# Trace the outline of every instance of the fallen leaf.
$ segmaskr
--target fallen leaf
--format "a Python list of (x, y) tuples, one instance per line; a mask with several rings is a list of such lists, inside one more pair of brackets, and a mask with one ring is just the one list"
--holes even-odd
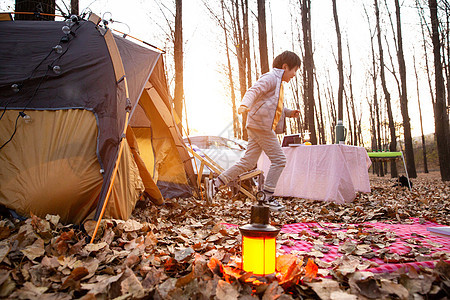
[(123, 224), (123, 228), (125, 232), (128, 232), (137, 231), (143, 228), (144, 225), (140, 223), (135, 220), (131, 219), (129, 219)]
[(191, 256), (195, 253), (193, 249), (189, 247), (182, 250), (178, 251), (175, 252), (175, 260), (178, 260), (176, 261), (181, 262), (187, 259), (188, 258), (193, 257)]
[(84, 249), (85, 250), (88, 252), (96, 252), (102, 249), (108, 245), (104, 242), (99, 242), (101, 243), (90, 243), (85, 246)]
[(84, 267), (77, 267), (79, 268), (75, 268), (62, 284), (62, 288), (65, 289), (69, 287), (72, 289), (78, 289), (79, 285), (79, 281), (89, 274), (89, 271)]
[(144, 290), (140, 282), (135, 275), (131, 269), (127, 268), (123, 274), (123, 279), (121, 283), (121, 289), (122, 295), (131, 295), (131, 297), (135, 299), (138, 298), (142, 298), (145, 294)]
[(279, 285), (277, 281), (274, 281), (267, 287), (263, 295), (262, 300), (266, 300), (279, 299), (280, 297), (284, 292), (283, 288)]
[(38, 238), (33, 244), (20, 251), (30, 260), (33, 261), (37, 258), (42, 256), (45, 252), (44, 245), (44, 240), (40, 238)]
[(0, 241), (0, 264), (8, 254), (11, 248), (10, 246), (10, 242), (7, 240), (4, 240)]
[(12, 298), (27, 299), (38, 299), (49, 289), (46, 287), (37, 287), (30, 282), (25, 282), (22, 288), (19, 289), (12, 294), (11, 295)]
[(216, 298), (219, 300), (234, 300), (238, 299), (239, 295), (239, 293), (236, 288), (226, 281), (220, 280), (217, 285), (216, 292)]
[(308, 281), (312, 281), (317, 275), (318, 270), (318, 266), (314, 263), (313, 259), (309, 258), (305, 267), (305, 273), (304, 280)]
[(60, 216), (58, 215), (53, 215), (47, 214), (45, 218), (48, 221), (55, 227), (57, 226), (60, 220)]

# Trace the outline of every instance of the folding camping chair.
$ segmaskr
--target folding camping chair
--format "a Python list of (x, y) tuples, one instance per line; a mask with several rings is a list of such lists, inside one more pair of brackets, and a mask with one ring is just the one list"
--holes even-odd
[(368, 152), (368, 154), (369, 158), (376, 162), (380, 162), (395, 160), (402, 158), (404, 168), (408, 181), (408, 186), (410, 191), (411, 191), (411, 187), (409, 177), (406, 166), (406, 165), (402, 150), (398, 152)]
[[(205, 166), (209, 168), (211, 172), (209, 176), (204, 179), (205, 189), (211, 182), (215, 175), (215, 178), (225, 170), (207, 155), (203, 153), (203, 156), (200, 155), (191, 148), (186, 146), (188, 152), (192, 153), (193, 159), (197, 158), (201, 162), (198, 170), (197, 185), (201, 191), (200, 187), (202, 179), (203, 170)], [(240, 175), (236, 181), (230, 182), (229, 186), (233, 192), (233, 196), (240, 192), (241, 192), (248, 197), (253, 200), (257, 199), (258, 195), (254, 195), (247, 189), (242, 186), (241, 182), (248, 179), (257, 178), (258, 182), (258, 190), (262, 189), (263, 184), (264, 180), (263, 171), (255, 169)], [(212, 199), (208, 193), (206, 193), (206, 199), (207, 203), (211, 203), (213, 199)]]

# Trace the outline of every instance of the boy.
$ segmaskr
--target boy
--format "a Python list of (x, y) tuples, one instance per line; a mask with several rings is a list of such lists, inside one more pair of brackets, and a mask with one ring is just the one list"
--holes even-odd
[(273, 194), (277, 183), (283, 169), (286, 163), (286, 159), (283, 151), (278, 141), (276, 134), (283, 133), (285, 124), (285, 117), (297, 117), (299, 114), (299, 110), (291, 110), (283, 107), (283, 82), (288, 82), (293, 78), (301, 63), (300, 59), (294, 52), (286, 51), (274, 58), (273, 65), (273, 69), (269, 72), (262, 75), (252, 87), (248, 89), (243, 98), (242, 103), (238, 110), (239, 115), (248, 111), (247, 119), (248, 145), (245, 155), (235, 164), (218, 176), (211, 185), (209, 192), (212, 197), (218, 189), (223, 187), (231, 181), (236, 179), (239, 175), (253, 169), (256, 165), (263, 150), (269, 158), (271, 165), (266, 177), (263, 190), (266, 196), (264, 203), (271, 209), (277, 211), (284, 209), (283, 205), (273, 198)]

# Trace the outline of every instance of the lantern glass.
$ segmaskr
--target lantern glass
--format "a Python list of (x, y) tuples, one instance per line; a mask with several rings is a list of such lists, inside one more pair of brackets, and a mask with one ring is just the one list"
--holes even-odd
[(242, 248), (243, 258), (243, 269), (247, 272), (251, 272), (256, 275), (266, 275), (271, 274), (275, 272), (276, 256), (276, 237), (253, 237), (243, 236)]

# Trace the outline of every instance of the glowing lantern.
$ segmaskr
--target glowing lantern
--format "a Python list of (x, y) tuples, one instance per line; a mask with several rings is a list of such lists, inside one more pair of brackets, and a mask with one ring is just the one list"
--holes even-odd
[(242, 237), (242, 258), (243, 270), (247, 272), (251, 272), (256, 275), (260, 275), (264, 276), (275, 272), (276, 262), (276, 238), (280, 230), (273, 226), (269, 225), (270, 214), (269, 207), (261, 205), (263, 204), (261, 199), (257, 205), (251, 207), (251, 224), (244, 225), (239, 227)]

